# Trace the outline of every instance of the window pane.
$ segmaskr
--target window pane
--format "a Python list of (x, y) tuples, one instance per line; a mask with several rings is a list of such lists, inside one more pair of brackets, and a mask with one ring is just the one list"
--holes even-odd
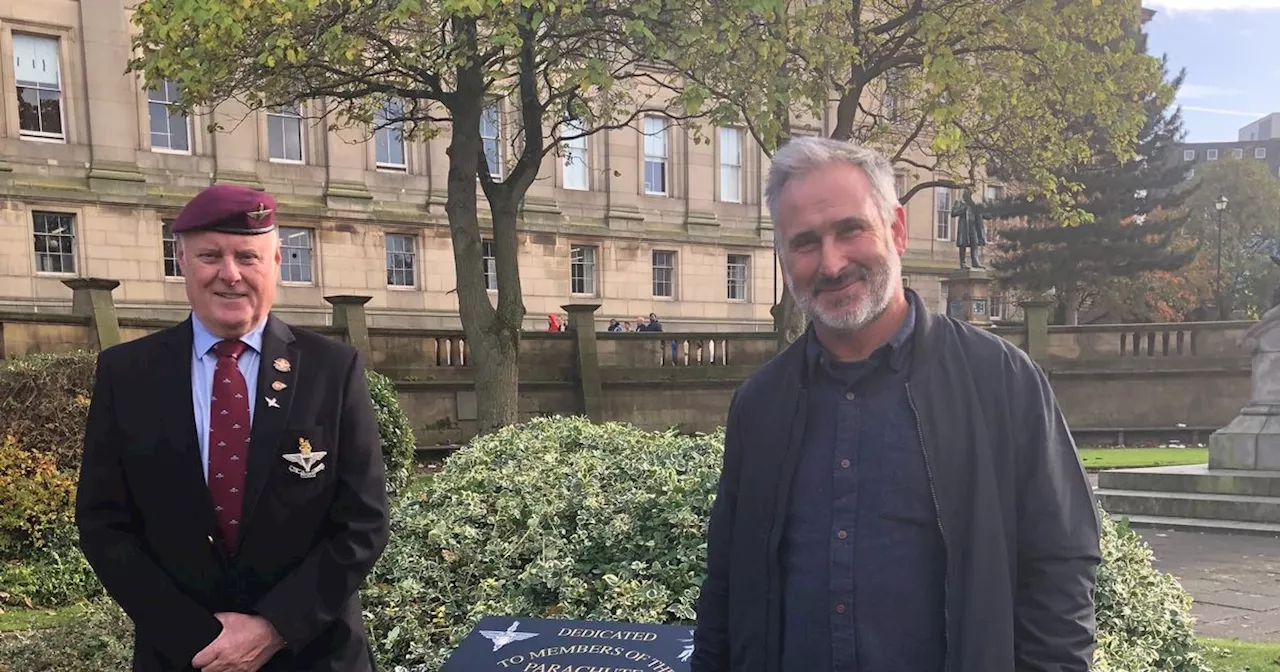
[(741, 202), (741, 181), (740, 170), (737, 166), (723, 165), (721, 168), (721, 200), (729, 202)]
[(61, 113), (60, 92), (47, 90), (40, 90), (40, 111), (42, 130), (47, 133), (60, 135), (63, 131)]
[(296, 119), (285, 119), (283, 126), (285, 132), (284, 136), (285, 148), (285, 158), (296, 161), (302, 160), (301, 133), (301, 121)]
[(565, 157), (564, 185), (566, 189), (584, 190), (588, 189), (588, 176), (587, 153), (585, 148), (570, 148), (566, 150)]
[(180, 267), (177, 261), (175, 236), (172, 232), (172, 222), (166, 220), (162, 225), (161, 235), (162, 239), (164, 273), (165, 277), (182, 277), (183, 275)]
[(170, 107), (169, 125), (171, 141), (170, 149), (181, 151), (190, 151), (189, 132), (189, 128), (188, 117), (175, 108)]
[(379, 111), (375, 114), (374, 123), (378, 129), (375, 133), (376, 161), (379, 165), (395, 167), (402, 167), (406, 165), (405, 156), (405, 144), (403, 136), (403, 104), (398, 100), (391, 100)]
[(298, 105), (287, 105), (268, 113), (267, 123), (268, 131), (269, 156), (275, 159), (293, 161), (302, 161), (303, 157), (302, 148), (302, 121)]
[(480, 132), (488, 169), (491, 175), (496, 178), (501, 176), (502, 170), (500, 143), (499, 111), (496, 104), (488, 104), (482, 111), (480, 122)]
[(656, 117), (646, 117), (644, 121), (644, 142), (645, 156), (654, 157), (666, 158), (666, 121)]
[(747, 295), (750, 257), (746, 255), (728, 255), (727, 272), (727, 299), (737, 301), (747, 300)]
[(936, 219), (936, 228), (935, 237), (940, 240), (950, 240), (951, 202), (951, 193), (949, 188), (945, 187), (935, 187), (935, 193), (936, 211), (935, 215)]
[(284, 146), (284, 139), (283, 120), (278, 116), (268, 115), (269, 156), (272, 158), (281, 159), (286, 158)]
[(740, 148), (740, 130), (733, 128), (720, 128), (721, 158), (722, 163), (737, 166), (741, 165)]
[(19, 116), (20, 130), (34, 132), (43, 132), (41, 121), (39, 92), (33, 88), (18, 87)]
[(594, 295), (595, 291), (594, 281), (595, 277), (595, 248), (587, 246), (572, 246), (571, 251), (571, 293), (578, 294)]
[(38, 272), (53, 273), (72, 273), (76, 272), (75, 255), (75, 243), (74, 216), (66, 213), (47, 213), (35, 212), (33, 215), (34, 249), (36, 256), (36, 268)]
[(308, 283), (312, 282), (312, 232), (308, 229), (281, 227), (280, 232), (283, 261), (281, 271), (281, 277), (282, 281)]
[(654, 297), (674, 298), (675, 253), (670, 251), (654, 251), (652, 256), (653, 274), (653, 293)]
[(645, 166), (645, 190), (647, 193), (662, 194), (666, 192), (665, 172), (665, 162), (657, 161), (646, 161)]
[(487, 167), (491, 175), (497, 178), (501, 176), (501, 163), (499, 142), (495, 139), (484, 139), (483, 144)]
[(148, 108), (150, 130), (152, 135), (152, 146), (168, 147), (168, 142), (167, 138), (169, 130), (168, 125), (168, 106), (162, 103), (150, 102)]
[(387, 234), (385, 240), (387, 255), (387, 281), (390, 286), (412, 287), (416, 285), (415, 262), (415, 246), (416, 240), (413, 236), (402, 234)]
[(29, 84), (45, 86), (55, 89), (60, 88), (60, 72), (58, 54), (58, 40), (54, 38), (18, 33), (13, 33), (13, 43), (15, 62), (15, 79), (21, 84)]
[(486, 290), (496, 291), (498, 288), (497, 284), (496, 255), (493, 241), (482, 241), (482, 255)]

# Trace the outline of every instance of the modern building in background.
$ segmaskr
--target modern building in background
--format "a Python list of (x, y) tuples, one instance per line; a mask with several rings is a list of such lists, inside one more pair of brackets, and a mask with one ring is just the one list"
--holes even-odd
[[(123, 283), (114, 293), (122, 314), (176, 319), (185, 315), (185, 296), (168, 223), (191, 196), (214, 182), (237, 182), (267, 189), (279, 199), (284, 255), (279, 310), (297, 323), (323, 324), (330, 314), (325, 295), (369, 295), (370, 323), (380, 326), (456, 327), (455, 269), (444, 206), (448, 135), (428, 142), (403, 142), (392, 128), (376, 134), (328, 130), (307, 105), (255, 113), (228, 103), (191, 119), (173, 110), (176, 90), (165, 82), (148, 89), (138, 75), (123, 74), (130, 52), (127, 0), (11, 0), (0, 9), (0, 127), (0, 310), (66, 311), (72, 295), (61, 281), (77, 277), (111, 278)], [(522, 210), (520, 263), (529, 329), (545, 328), (546, 315), (568, 302), (600, 302), (600, 320), (658, 314), (669, 331), (771, 329), (770, 308), (783, 290), (772, 249), (773, 231), (761, 199), (767, 159), (741, 128), (704, 128), (712, 143), (696, 144), (686, 129), (659, 117), (644, 117), (631, 127), (580, 139), (548, 159)], [(950, 190), (920, 192), (907, 207), (911, 241), (903, 267), (908, 283), (941, 310), (940, 278), (956, 266)], [(492, 107), (482, 127), (493, 173), (504, 171), (509, 108)], [(485, 277), (496, 292), (492, 254), (486, 250)], [(902, 174), (898, 188), (909, 189), (915, 178)], [(812, 133), (823, 133), (827, 121), (818, 121)], [(228, 130), (211, 134), (211, 120)]]
[(1238, 141), (1252, 141), (1280, 139), (1280, 113), (1273, 113), (1240, 129), (1238, 136)]
[(1207, 161), (1215, 161), (1230, 158), (1262, 161), (1267, 164), (1272, 175), (1280, 177), (1280, 113), (1274, 113), (1240, 128), (1237, 141), (1186, 143), (1179, 145), (1177, 159), (1188, 166), (1189, 170), (1193, 171), (1196, 164)]

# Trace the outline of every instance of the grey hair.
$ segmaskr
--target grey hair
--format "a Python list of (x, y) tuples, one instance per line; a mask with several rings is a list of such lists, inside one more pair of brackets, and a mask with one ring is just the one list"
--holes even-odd
[[(788, 183), (831, 163), (843, 163), (862, 169), (872, 186), (873, 194), (885, 226), (892, 226), (895, 209), (898, 205), (893, 167), (889, 160), (880, 153), (857, 144), (828, 138), (802, 136), (794, 138), (776, 152), (771, 160), (765, 193), (766, 203), (776, 229), (777, 219), (777, 206), (781, 193)], [(781, 243), (775, 235), (775, 248)]]

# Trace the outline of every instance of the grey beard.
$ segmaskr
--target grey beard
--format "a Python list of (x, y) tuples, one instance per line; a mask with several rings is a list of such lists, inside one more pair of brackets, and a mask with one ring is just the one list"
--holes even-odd
[(885, 264), (877, 268), (863, 268), (867, 290), (866, 297), (859, 303), (844, 307), (837, 312), (826, 311), (818, 304), (818, 297), (811, 293), (797, 292), (791, 274), (784, 268), (783, 273), (787, 288), (791, 293), (798, 307), (808, 320), (836, 331), (847, 332), (859, 331), (880, 317), (888, 307), (892, 297), (891, 285), (894, 274), (900, 266), (900, 262), (890, 255)]

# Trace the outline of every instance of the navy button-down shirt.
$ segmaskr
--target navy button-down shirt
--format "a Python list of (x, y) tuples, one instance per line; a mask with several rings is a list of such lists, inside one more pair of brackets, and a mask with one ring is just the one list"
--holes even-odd
[(941, 672), (945, 654), (945, 558), (928, 471), (905, 385), (909, 371), (916, 307), (912, 298), (912, 310), (895, 336), (864, 361), (836, 362), (810, 332), (806, 349), (811, 381), (805, 434), (791, 492), (781, 557), (784, 575), (782, 665), (784, 672)]

